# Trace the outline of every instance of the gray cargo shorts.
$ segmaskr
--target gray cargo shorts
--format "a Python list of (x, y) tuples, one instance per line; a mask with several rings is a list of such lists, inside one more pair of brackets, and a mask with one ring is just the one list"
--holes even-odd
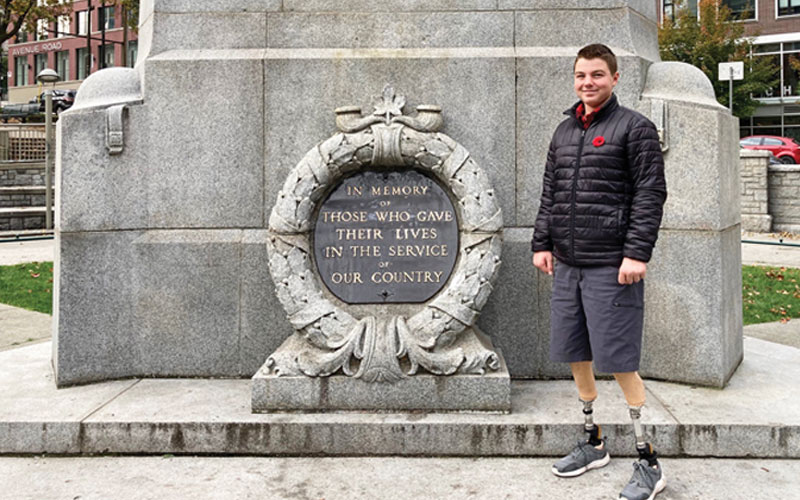
[(606, 373), (616, 373), (638, 371), (641, 353), (643, 321), (644, 281), (628, 285), (620, 285), (617, 280), (619, 269), (614, 266), (574, 267), (557, 261), (555, 266), (551, 304), (550, 360), (560, 362), (593, 361), (597, 370)]

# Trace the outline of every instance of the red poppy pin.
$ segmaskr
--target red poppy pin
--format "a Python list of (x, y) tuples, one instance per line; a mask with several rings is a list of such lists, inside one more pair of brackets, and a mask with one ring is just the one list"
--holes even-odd
[(598, 147), (602, 146), (605, 142), (605, 140), (603, 136), (598, 136), (594, 138), (592, 142), (593, 146)]

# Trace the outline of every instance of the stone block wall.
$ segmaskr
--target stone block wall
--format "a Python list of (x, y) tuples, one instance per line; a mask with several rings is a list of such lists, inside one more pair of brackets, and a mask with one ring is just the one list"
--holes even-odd
[(800, 165), (771, 165), (769, 169), (769, 196), (768, 207), (773, 219), (773, 231), (787, 231), (800, 234)]
[(746, 231), (759, 232), (781, 231), (800, 232), (800, 165), (769, 165), (769, 154), (765, 151), (740, 150), (741, 201), (742, 229)]
[(0, 188), (0, 208), (15, 207), (20, 207), (43, 206), (45, 203), (45, 195), (43, 189), (39, 188), (11, 191), (5, 191)]
[(11, 217), (6, 217), (0, 218), (0, 231), (13, 231), (39, 229), (45, 227), (45, 216), (43, 215), (23, 215)]
[(769, 151), (740, 150), (740, 159), (741, 197), (742, 223), (742, 229), (746, 231), (761, 232), (769, 232), (772, 227), (772, 217), (769, 210), (768, 201), (768, 171)]
[(16, 164), (6, 165), (0, 165), (0, 187), (21, 186), (41, 186), (45, 185), (45, 168), (43, 163), (39, 164), (20, 165)]

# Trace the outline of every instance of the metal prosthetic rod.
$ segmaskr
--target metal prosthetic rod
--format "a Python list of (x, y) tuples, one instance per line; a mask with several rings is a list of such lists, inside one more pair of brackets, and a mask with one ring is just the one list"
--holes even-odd
[(641, 411), (643, 406), (629, 406), (629, 413), (633, 424), (636, 443), (636, 448), (639, 455), (640, 459), (646, 459), (650, 466), (658, 466), (657, 455), (651, 444), (645, 441), (641, 420)]
[(585, 431), (589, 434), (589, 443), (595, 447), (603, 443), (600, 437), (600, 427), (595, 425), (593, 421), (593, 401), (587, 401), (580, 399), (583, 404), (584, 424)]
[(629, 412), (633, 425), (634, 429), (634, 433), (636, 441), (636, 445), (637, 449), (647, 449), (647, 443), (645, 442), (643, 430), (641, 422), (641, 414), (642, 406), (629, 406)]
[(588, 433), (594, 429), (593, 414), (593, 401), (588, 401), (580, 400), (583, 405), (583, 410), (585, 426), (585, 429)]

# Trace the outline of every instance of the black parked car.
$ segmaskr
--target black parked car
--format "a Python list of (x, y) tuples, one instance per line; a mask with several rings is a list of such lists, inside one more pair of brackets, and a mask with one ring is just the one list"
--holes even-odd
[[(53, 90), (53, 111), (59, 113), (69, 108), (73, 105), (77, 90)], [(42, 92), (36, 99), (29, 101), (32, 103), (38, 103), (40, 112), (45, 112), (45, 96)]]

